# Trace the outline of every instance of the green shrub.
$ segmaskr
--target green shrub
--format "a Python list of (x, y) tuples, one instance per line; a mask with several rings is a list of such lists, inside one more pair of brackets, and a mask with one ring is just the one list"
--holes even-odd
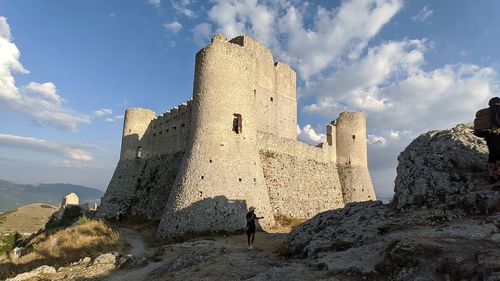
[(84, 215), (80, 217), (79, 216), (77, 223), (77, 225), (81, 225), (91, 221), (91, 219), (85, 215)]
[(20, 242), (21, 236), (18, 232), (16, 232), (12, 234), (7, 234), (1, 237), (0, 240), (0, 253), (10, 253), (17, 245)]

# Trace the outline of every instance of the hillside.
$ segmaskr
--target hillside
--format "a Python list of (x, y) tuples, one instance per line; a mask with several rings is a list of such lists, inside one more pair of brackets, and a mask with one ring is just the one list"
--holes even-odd
[(64, 196), (72, 192), (77, 194), (81, 203), (95, 201), (99, 200), (103, 193), (103, 192), (96, 189), (78, 185), (56, 183), (32, 185), (22, 184), (18, 184), (8, 181), (0, 180), (0, 212), (4, 212), (22, 206), (34, 203), (41, 203), (55, 205), (59, 205), (63, 197)]
[(0, 235), (4, 233), (10, 233), (19, 232), (20, 234), (27, 235), (37, 231), (45, 226), (50, 217), (59, 207), (39, 203), (35, 203), (17, 208), (4, 213), (0, 215)]

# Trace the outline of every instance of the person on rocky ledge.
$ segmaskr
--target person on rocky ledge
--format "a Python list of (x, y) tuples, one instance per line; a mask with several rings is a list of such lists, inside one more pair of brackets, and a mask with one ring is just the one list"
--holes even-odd
[(490, 99), (488, 103), (490, 110), (490, 114), (491, 122), (492, 126), (491, 133), (485, 138), (489, 153), (488, 158), (488, 166), (489, 182), (493, 183), (497, 182), (500, 178), (499, 174), (500, 172), (500, 97), (495, 97)]
[(262, 219), (265, 217), (257, 217), (255, 213), (255, 207), (251, 207), (250, 206), (249, 211), (246, 215), (247, 225), (246, 230), (247, 234), (247, 238), (248, 250), (253, 249), (253, 245), (255, 237), (256, 229), (256, 220)]

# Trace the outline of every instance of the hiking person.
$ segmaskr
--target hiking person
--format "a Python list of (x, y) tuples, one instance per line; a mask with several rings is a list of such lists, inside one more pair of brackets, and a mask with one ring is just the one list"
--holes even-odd
[(491, 132), (485, 138), (487, 145), (489, 153), (488, 158), (488, 168), (489, 182), (494, 184), (498, 180), (497, 176), (499, 172), (500, 164), (500, 97), (495, 97), (490, 99), (488, 103), (490, 112), (491, 127)]
[(255, 213), (255, 207), (250, 207), (248, 213), (246, 214), (247, 226), (246, 228), (247, 236), (248, 249), (253, 249), (253, 245), (255, 237), (256, 229), (256, 220), (263, 219), (263, 217), (257, 217)]

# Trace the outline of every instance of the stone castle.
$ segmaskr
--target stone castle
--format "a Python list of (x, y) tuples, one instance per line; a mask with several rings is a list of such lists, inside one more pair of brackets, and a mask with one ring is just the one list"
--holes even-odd
[(274, 61), (271, 52), (256, 41), (246, 36), (238, 36), (229, 41), (218, 33), (210, 44), (196, 54), (193, 95), (192, 99), (160, 115), (148, 109), (130, 108), (125, 113), (120, 159), (98, 212), (102, 217), (113, 217), (118, 211), (152, 220), (159, 220), (158, 237), (169, 237), (208, 232), (231, 232), (241, 230), (246, 226), (245, 214), (250, 206), (256, 207), (256, 214), (266, 217), (259, 223), (263, 229), (269, 228), (287, 219), (307, 219), (320, 212), (342, 207), (348, 202), (375, 200), (375, 195), (367, 166), (366, 125), (364, 112), (344, 112), (333, 122), (326, 126), (326, 141), (316, 147), (297, 141), (296, 73), (286, 64)]

